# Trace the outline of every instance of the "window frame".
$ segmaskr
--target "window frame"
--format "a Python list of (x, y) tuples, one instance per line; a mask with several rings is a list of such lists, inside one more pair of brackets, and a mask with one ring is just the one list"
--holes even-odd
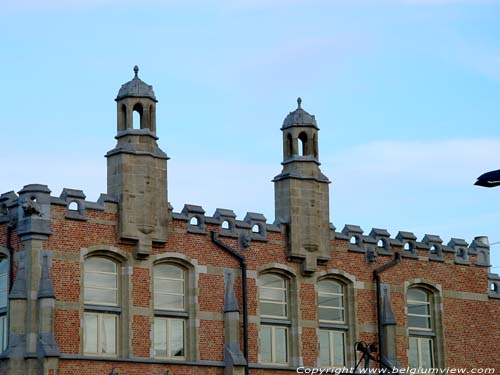
[[(177, 360), (186, 360), (186, 333), (187, 319), (183, 318), (174, 317), (168, 316), (158, 316), (154, 315), (154, 324), (156, 325), (158, 320), (162, 320), (165, 321), (165, 350), (167, 354), (164, 356), (156, 354), (156, 329), (153, 330), (153, 357), (157, 358)], [(182, 322), (182, 346), (183, 356), (170, 356), (171, 336), (171, 328), (170, 328), (172, 321), (178, 321)]]
[[(163, 260), (152, 265), (152, 282), (153, 310), (154, 310), (153, 323), (155, 326), (157, 319), (166, 320), (167, 324), (165, 332), (165, 337), (167, 356), (157, 355), (155, 351), (157, 341), (156, 331), (154, 326), (153, 327), (152, 352), (154, 358), (184, 361), (188, 359), (191, 354), (189, 351), (188, 325), (190, 317), (189, 307), (187, 301), (189, 301), (188, 297), (189, 285), (189, 268), (183, 264), (170, 260)], [(182, 280), (183, 290), (183, 309), (173, 308), (167, 309), (160, 306), (156, 306), (156, 294), (178, 295), (177, 294), (167, 293), (160, 293), (155, 291), (155, 281), (157, 278), (155, 269), (164, 265), (167, 265), (176, 267), (182, 271), (182, 279), (168, 278), (159, 278), (162, 280), (173, 280), (177, 281)], [(169, 340), (169, 326), (171, 320), (183, 320), (183, 356), (168, 356)]]
[[(318, 355), (319, 361), (318, 365), (322, 367), (335, 368), (341, 368), (346, 367), (347, 358), (346, 357), (346, 338), (347, 332), (342, 330), (320, 328), (318, 338), (319, 343), (320, 347)], [(328, 336), (328, 353), (329, 357), (328, 360), (328, 364), (325, 365), (321, 360), (321, 339), (320, 337), (321, 333), (326, 333)], [(336, 363), (335, 364), (336, 360), (334, 338), (335, 334), (342, 334), (342, 364)], [(333, 362), (331, 361), (333, 357)]]
[[(430, 368), (442, 367), (443, 363), (443, 349), (439, 349), (442, 347), (442, 332), (438, 323), (441, 318), (441, 314), (436, 307), (439, 301), (439, 292), (434, 287), (419, 283), (411, 283), (406, 287), (405, 302), (405, 309), (407, 322), (408, 338), (408, 356), (407, 354), (408, 365), (412, 361), (411, 356), (410, 344), (411, 340), (417, 340), (417, 352), (418, 358), (416, 359), (419, 367), (422, 367), (421, 341), (426, 340), (430, 341), (430, 352), (431, 364)], [(416, 302), (422, 305), (422, 301), (417, 301), (409, 298), (409, 293), (412, 289), (420, 291), (425, 293), (427, 297), (426, 306), (428, 306), (429, 315), (415, 314), (409, 313), (409, 306), (410, 302)], [(423, 316), (428, 317), (429, 328), (425, 328), (410, 326), (410, 316)]]
[[(285, 325), (261, 324), (261, 329), (264, 327), (269, 328), (271, 332), (271, 336), (270, 349), (271, 349), (270, 354), (271, 361), (269, 362), (262, 361), (262, 364), (267, 365), (289, 365), (289, 355), (290, 357), (289, 350), (289, 326)], [(276, 331), (279, 329), (283, 329), (285, 333), (285, 362), (277, 362), (276, 359), (277, 346), (276, 339)], [(260, 341), (259, 342), (259, 346), (261, 346)], [(261, 356), (262, 359), (261, 353), (259, 353)], [(262, 334), (261, 339), (262, 341)]]
[[(82, 352), (84, 356), (113, 357), (117, 357), (121, 354), (123, 344), (122, 339), (123, 326), (122, 307), (122, 299), (121, 295), (124, 289), (122, 278), (122, 271), (123, 261), (111, 256), (99, 252), (88, 254), (83, 261), (83, 284), (82, 289), (83, 311), (83, 323), (81, 339)], [(108, 303), (98, 301), (86, 300), (85, 295), (86, 286), (85, 277), (87, 273), (86, 266), (86, 262), (90, 259), (101, 259), (112, 262), (115, 268), (116, 303), (112, 302)], [(114, 339), (115, 345), (115, 353), (104, 353), (99, 350), (103, 348), (99, 338), (102, 334), (102, 328), (101, 321), (107, 316), (114, 316), (115, 320), (115, 335)], [(86, 338), (86, 315), (96, 315), (98, 320), (96, 333), (97, 347), (98, 352), (85, 352)], [(95, 288), (95, 286), (90, 286), (91, 289), (115, 289), (113, 288)], [(90, 272), (95, 274), (95, 271)]]
[[(331, 354), (335, 352), (333, 345), (333, 335), (337, 333), (342, 334), (343, 343), (343, 363), (342, 367), (346, 365), (349, 362), (347, 348), (348, 340), (350, 333), (350, 310), (348, 306), (348, 296), (349, 291), (347, 282), (338, 278), (336, 275), (328, 275), (317, 280), (317, 294), (318, 332), (318, 345), (320, 345), (320, 336), (321, 332), (328, 332), (329, 338), (329, 346), (328, 350), (329, 354), (328, 366), (334, 368), (340, 366), (336, 364), (332, 364), (331, 359), (336, 357)], [(334, 321), (330, 320), (320, 319), (320, 309), (325, 307), (320, 305), (320, 295), (338, 296), (342, 296), (342, 308), (331, 308), (333, 309), (341, 309), (343, 319)], [(333, 292), (328, 293), (320, 292), (320, 284), (323, 282), (335, 282), (341, 289), (341, 293)], [(318, 352), (318, 364), (322, 362), (321, 355), (321, 349)]]

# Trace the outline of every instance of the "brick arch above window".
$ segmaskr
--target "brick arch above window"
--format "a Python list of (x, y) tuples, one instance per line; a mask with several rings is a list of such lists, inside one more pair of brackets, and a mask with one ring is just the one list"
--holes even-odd
[(85, 248), (80, 249), (80, 256), (82, 261), (89, 257), (94, 256), (101, 256), (110, 258), (117, 262), (121, 264), (128, 263), (131, 258), (130, 254), (116, 247), (107, 245), (96, 245)]

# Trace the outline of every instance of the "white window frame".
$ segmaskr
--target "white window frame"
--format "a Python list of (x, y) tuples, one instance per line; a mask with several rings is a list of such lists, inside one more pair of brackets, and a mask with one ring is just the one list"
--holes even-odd
[[(433, 326), (431, 308), (432, 306), (431, 297), (427, 291), (420, 288), (413, 288), (425, 293), (427, 297), (427, 301), (412, 300), (407, 297), (407, 307), (408, 311), (407, 316), (408, 320), (408, 324), (409, 329), (413, 330), (424, 331), (433, 331)], [(424, 318), (426, 318), (429, 323), (429, 328), (415, 327), (409, 325), (410, 320), (409, 318), (410, 316)], [(420, 314), (410, 313), (408, 307), (409, 304), (415, 304), (428, 306), (427, 307), (429, 314)]]
[[(119, 317), (117, 314), (103, 313), (91, 311), (85, 311), (84, 314), (84, 354), (89, 355), (117, 357), (119, 349), (118, 344), (118, 339)], [(115, 332), (114, 341), (115, 353), (102, 353), (103, 348), (102, 337), (102, 325), (104, 317), (113, 317), (115, 322)], [(97, 352), (85, 352), (85, 344), (88, 339), (86, 336), (86, 320), (89, 315), (97, 316), (97, 330), (96, 334), (97, 346)]]
[[(188, 279), (188, 271), (185, 266), (172, 262), (162, 262), (154, 265), (153, 268), (153, 296), (154, 316), (154, 320), (159, 319), (163, 319), (167, 320), (167, 330), (166, 335), (167, 355), (169, 352), (169, 331), (170, 321), (175, 320), (179, 320), (183, 321), (183, 346), (184, 356), (164, 356), (156, 355), (155, 351), (156, 337), (154, 332), (152, 343), (153, 349), (153, 356), (156, 358), (167, 358), (173, 360), (187, 360), (189, 355), (188, 350), (188, 339), (187, 335), (188, 331), (189, 312), (186, 303), (188, 289), (186, 283)], [(164, 293), (154, 290), (155, 279), (178, 281), (182, 281), (183, 290), (183, 294), (173, 293)], [(183, 304), (183, 308), (166, 308), (163, 306), (156, 306), (157, 295), (178, 295), (182, 296)], [(159, 277), (155, 275), (155, 267), (160, 267), (163, 265), (169, 265), (175, 267), (182, 271), (182, 278)], [(179, 314), (185, 314), (185, 316), (179, 316)]]
[[(153, 271), (153, 286), (155, 279), (163, 280), (178, 281), (182, 281), (183, 292), (181, 293), (167, 292), (169, 293), (154, 290), (154, 307), (156, 310), (175, 311), (186, 311), (186, 270), (181, 266), (175, 264), (169, 263), (161, 263), (154, 266), (159, 267), (166, 264), (179, 268), (182, 272), (182, 278), (159, 277), (155, 275), (154, 268)], [(182, 308), (167, 308), (163, 306), (157, 306), (156, 303), (157, 300), (156, 295), (167, 295), (182, 296)]]
[[(261, 328), (267, 327), (271, 329), (271, 341), (270, 345), (271, 351), (271, 362), (262, 362), (263, 364), (274, 365), (288, 365), (289, 361), (289, 327), (287, 326), (267, 324), (261, 324)], [(274, 359), (276, 359), (276, 329), (283, 329), (285, 332), (285, 362), (278, 362)]]
[[(411, 336), (410, 335), (409, 340), (416, 340), (417, 344), (417, 354), (418, 358), (416, 358), (418, 364), (417, 368), (424, 368), (422, 365), (423, 362), (422, 357), (422, 341), (428, 341), (430, 344), (430, 352), (431, 364), (429, 368), (433, 368), (435, 363), (434, 352), (434, 341), (432, 337), (422, 336)], [(409, 357), (409, 361), (410, 363), (410, 359)]]
[[(167, 355), (164, 356), (156, 354), (155, 349), (155, 345), (157, 341), (156, 330), (154, 330), (153, 347), (154, 358), (163, 358), (179, 360), (186, 360), (186, 319), (181, 318), (165, 317), (155, 316), (154, 321), (155, 325), (157, 320), (162, 320), (166, 321), (166, 331), (164, 332), (165, 336), (166, 350)], [(183, 328), (183, 333), (182, 337), (183, 343), (183, 350), (184, 356), (169, 356), (168, 353), (170, 353), (171, 337), (171, 328), (170, 328), (172, 321), (178, 321), (182, 322)]]
[[(279, 278), (284, 282), (284, 287), (274, 287), (260, 286), (260, 290), (259, 301), (261, 307), (263, 304), (267, 304), (284, 305), (285, 311), (285, 315), (269, 315), (263, 314), (259, 315), (263, 318), (283, 319), (287, 319), (289, 314), (288, 297), (288, 293), (289, 287), (288, 280), (280, 275), (276, 274), (270, 274)], [(263, 292), (261, 291), (265, 289), (272, 290), (276, 290), (281, 292), (285, 295), (284, 301), (271, 300), (263, 299), (262, 296)], [(260, 277), (266, 276), (265, 274)]]
[[(99, 256), (94, 256), (86, 259), (86, 260), (92, 258), (103, 259), (113, 263), (115, 268), (115, 272), (95, 271), (88, 271), (84, 261), (84, 303), (91, 305), (114, 306), (119, 306), (119, 296), (118, 292), (119, 288), (119, 279), (118, 264), (113, 260), (105, 257)], [(93, 274), (114, 275), (115, 279), (115, 288), (96, 286), (89, 286), (85, 285), (86, 274)], [(108, 290), (113, 290), (115, 294), (115, 298), (116, 302), (114, 303), (108, 303), (100, 301), (85, 300), (85, 289)]]
[[(417, 342), (418, 367), (421, 368), (422, 362), (422, 340), (430, 341), (431, 369), (436, 365), (435, 340), (435, 329), (433, 313), (432, 314), (434, 299), (433, 293), (424, 288), (417, 286), (412, 287), (408, 288), (407, 293), (406, 307), (407, 313), (408, 329), (409, 333), (408, 338), (408, 362), (411, 362), (410, 353), (410, 340), (416, 340)], [(410, 325), (410, 316), (419, 317), (425, 317), (429, 323), (429, 328), (415, 327)], [(408, 306), (413, 303), (427, 306), (429, 314), (420, 314), (410, 313)], [(410, 299), (409, 292), (413, 289), (426, 294), (426, 301)]]
[[(320, 329), (320, 335), (322, 332), (328, 334), (328, 347), (329, 357), (327, 366), (333, 368), (345, 367), (346, 361), (346, 332), (344, 331), (329, 329)], [(335, 357), (334, 340), (334, 334), (338, 334), (342, 335), (342, 363), (337, 363), (337, 358)], [(321, 354), (321, 349), (320, 352)]]
[[(342, 293), (330, 292), (320, 292), (318, 287), (318, 319), (319, 317), (319, 310), (322, 309), (341, 310), (343, 319), (341, 320), (333, 320), (319, 319), (320, 322), (333, 323), (339, 323), (344, 324), (346, 320), (345, 297), (345, 286), (344, 284), (333, 279), (323, 279), (318, 282), (318, 284), (324, 281), (333, 281), (339, 285), (342, 289)], [(326, 296), (341, 296), (342, 307), (325, 306), (319, 303), (319, 298), (321, 295)]]

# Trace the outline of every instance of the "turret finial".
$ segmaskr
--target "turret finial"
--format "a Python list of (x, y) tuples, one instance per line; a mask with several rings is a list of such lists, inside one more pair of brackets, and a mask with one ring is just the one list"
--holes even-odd
[(138, 78), (138, 74), (139, 68), (136, 64), (133, 69), (135, 74), (135, 78)]
[(301, 109), (301, 105), (302, 101), (301, 97), (298, 97), (297, 99), (298, 109)]

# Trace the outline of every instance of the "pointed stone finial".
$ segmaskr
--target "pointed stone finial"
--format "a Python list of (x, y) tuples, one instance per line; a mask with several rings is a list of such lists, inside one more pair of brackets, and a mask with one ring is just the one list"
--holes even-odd
[(139, 78), (138, 77), (139, 68), (136, 64), (133, 69), (135, 74), (135, 78)]
[(239, 309), (234, 289), (234, 283), (233, 274), (231, 273), (227, 273), (226, 280), (226, 286), (224, 300), (224, 311), (225, 313), (230, 312), (239, 312)]
[(387, 286), (386, 288), (385, 286), (383, 294), (382, 309), (382, 318), (381, 316), (382, 325), (386, 326), (389, 325), (396, 325), (396, 321), (393, 313), (390, 301), (390, 299)]
[(43, 254), (40, 283), (39, 289), (38, 298), (55, 298), (55, 292), (53, 288), (50, 270), (49, 267), (48, 254)]
[(301, 109), (301, 105), (302, 101), (301, 97), (298, 97), (297, 99), (298, 109)]

